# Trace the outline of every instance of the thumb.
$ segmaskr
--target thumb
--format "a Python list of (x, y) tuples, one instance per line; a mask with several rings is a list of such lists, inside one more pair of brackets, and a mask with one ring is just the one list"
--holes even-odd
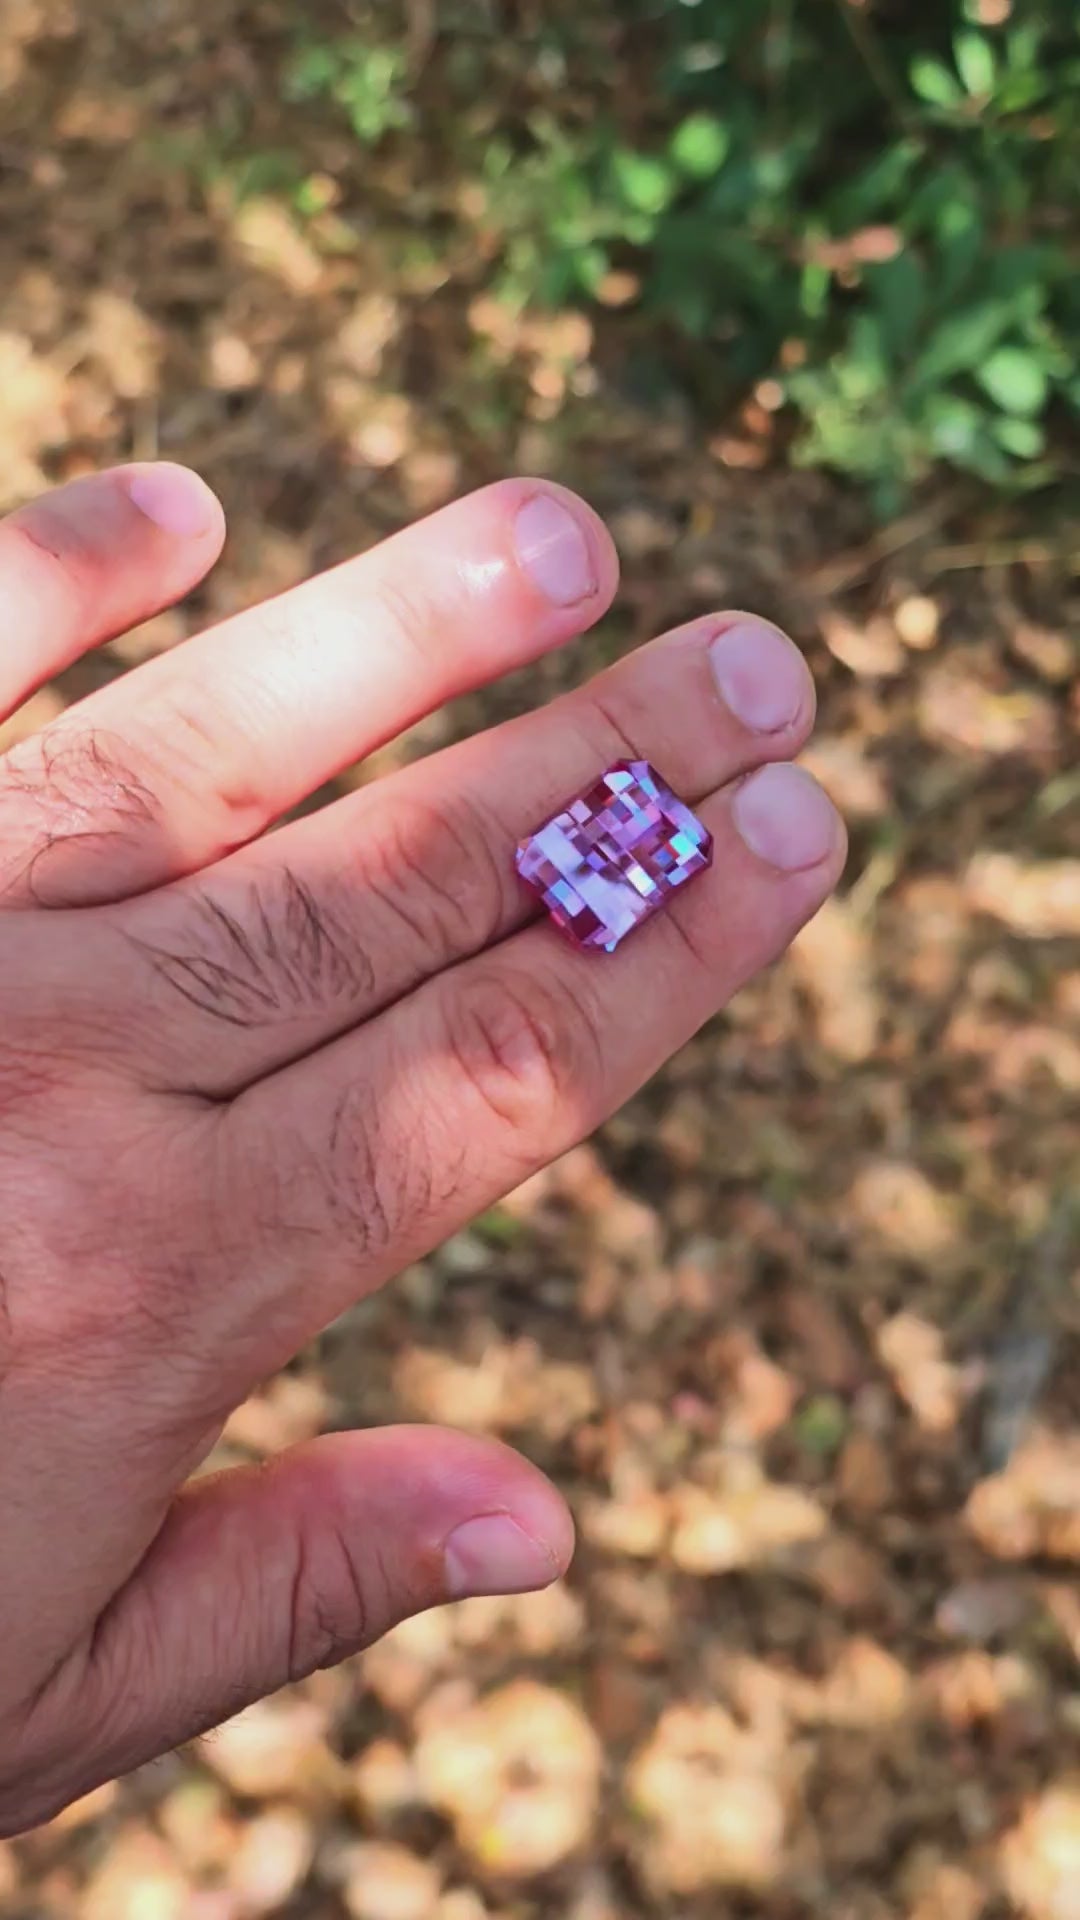
[(573, 1526), (562, 1498), (535, 1468), (499, 1443), (432, 1427), (402, 1427), (329, 1435), (290, 1450), (266, 1466), (238, 1469), (193, 1483), (177, 1498), (145, 1560), (103, 1615), (84, 1655), (73, 1657), (36, 1704), (33, 1745), (49, 1751), (40, 1716), (60, 1715), (68, 1736), (52, 1749), (66, 1773), (50, 1785), (60, 1803), (206, 1730), (259, 1697), (367, 1646), (400, 1620), (440, 1602), (472, 1595), (528, 1591), (548, 1585), (566, 1568), (573, 1548)]

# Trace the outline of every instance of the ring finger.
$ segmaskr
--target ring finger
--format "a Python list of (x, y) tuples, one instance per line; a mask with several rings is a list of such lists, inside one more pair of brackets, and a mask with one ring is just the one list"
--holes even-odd
[(235, 1284), (200, 1291), (198, 1326), (214, 1391), (242, 1391), (355, 1299), (415, 1260), (510, 1188), (593, 1130), (752, 975), (775, 959), (837, 881), (846, 846), (841, 822), (823, 792), (801, 768), (774, 765), (709, 797), (699, 811), (715, 845), (714, 865), (635, 938), (604, 959), (578, 952), (540, 925), (528, 926), (493, 949), (444, 972), (362, 1028), (258, 1083), (212, 1116), (209, 1215), (244, 1253)]
[[(138, 994), (151, 1016), (154, 1079), (218, 1097), (234, 1092), (397, 1000), (423, 979), (505, 937), (529, 917), (530, 905), (512, 866), (514, 844), (615, 759), (649, 759), (692, 802), (766, 761), (787, 758), (802, 746), (814, 718), (814, 688), (802, 656), (778, 629), (742, 614), (701, 619), (658, 640), (553, 705), (480, 735), (292, 825), (206, 874), (129, 905), (115, 922), (151, 977)], [(112, 965), (113, 979), (131, 973)]]

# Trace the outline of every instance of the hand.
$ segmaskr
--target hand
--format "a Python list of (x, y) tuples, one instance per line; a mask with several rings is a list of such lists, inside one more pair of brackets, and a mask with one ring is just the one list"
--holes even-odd
[[(774, 959), (835, 883), (845, 855), (841, 822), (809, 776), (784, 765), (810, 731), (814, 690), (799, 653), (774, 628), (735, 614), (701, 619), (653, 643), (555, 704), (442, 752), (260, 838), (263, 829), (339, 771), (442, 702), (572, 638), (606, 609), (617, 582), (611, 539), (583, 503), (550, 484), (514, 479), (475, 493), (361, 558), (191, 640), (88, 698), (0, 761), (0, 1832), (39, 1822), (80, 1792), (210, 1726), (257, 1696), (360, 1648), (406, 1614), (453, 1596), (540, 1587), (567, 1566), (572, 1528), (561, 1498), (525, 1461), (493, 1443), (421, 1427), (331, 1435), (287, 1453), (268, 1468), (189, 1480), (237, 1403), (335, 1316), (601, 1122), (746, 979)], [(189, 590), (217, 557), (224, 533), (220, 506), (194, 474), (157, 464), (77, 481), (0, 525), (0, 706), (9, 711), (50, 673)], [(612, 957), (582, 955), (530, 913), (511, 860), (516, 839), (627, 753), (651, 759), (702, 813), (715, 838), (715, 866)]]

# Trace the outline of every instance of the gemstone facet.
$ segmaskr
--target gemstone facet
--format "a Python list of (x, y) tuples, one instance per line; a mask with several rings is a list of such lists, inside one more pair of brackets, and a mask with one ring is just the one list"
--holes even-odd
[(627, 934), (665, 906), (674, 892), (711, 864), (713, 840), (698, 818), (672, 791), (647, 761), (619, 761), (587, 790), (518, 845), (515, 862), (520, 876), (540, 897), (556, 925), (580, 947), (612, 952)]

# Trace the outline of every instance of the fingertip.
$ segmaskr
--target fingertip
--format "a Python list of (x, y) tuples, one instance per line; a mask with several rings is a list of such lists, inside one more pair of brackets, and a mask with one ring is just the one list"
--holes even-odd
[(763, 766), (737, 787), (732, 804), (732, 819), (741, 838), (752, 854), (769, 866), (787, 874), (833, 865), (846, 841), (841, 818), (831, 799), (808, 771), (792, 763), (775, 763)]
[(490, 1438), (446, 1434), (441, 1448), (444, 1498), (457, 1511), (443, 1548), (448, 1590), (454, 1594), (529, 1591), (548, 1586), (564, 1574), (572, 1559), (575, 1541), (574, 1523), (564, 1497), (539, 1468), (507, 1445)]
[[(538, 1467), (499, 1439), (439, 1427), (401, 1426), (353, 1435), (328, 1436), (315, 1444), (320, 1473), (333, 1463), (333, 1481), (348, 1506), (358, 1500), (369, 1524), (376, 1510), (390, 1529), (396, 1528), (405, 1556), (417, 1552), (426, 1564), (432, 1555), (441, 1562), (446, 1590), (454, 1594), (530, 1590), (548, 1585), (566, 1570), (574, 1550), (574, 1524), (563, 1496)], [(378, 1484), (393, 1495), (385, 1508), (376, 1486), (376, 1461), (379, 1465)]]
[(812, 729), (816, 710), (816, 691), (807, 661), (792, 639), (773, 623), (753, 614), (734, 612), (718, 615), (709, 645), (710, 666), (717, 689), (728, 710), (753, 735), (805, 739)]
[(619, 563), (613, 540), (603, 520), (577, 493), (549, 481), (525, 480), (515, 484), (519, 494), (513, 515), (513, 538), (518, 565), (534, 590), (550, 605), (560, 610), (582, 610), (595, 619), (613, 600), (619, 577)]
[(551, 1562), (551, 1579), (561, 1577), (568, 1569), (575, 1550), (575, 1527), (567, 1502), (559, 1490), (532, 1464), (518, 1457), (520, 1464), (521, 1478), (511, 1504), (511, 1509), (518, 1524), (536, 1540), (542, 1543)]
[(610, 606), (619, 582), (619, 558), (603, 520), (581, 496), (552, 480), (523, 477), (497, 482), (493, 491), (509, 531), (509, 547), (522, 584), (544, 611), (553, 612), (564, 629), (568, 615), (577, 631)]
[(225, 521), (223, 509), (215, 493), (198, 474), (176, 462), (136, 463), (120, 470), (118, 478), (129, 499), (139, 512), (159, 529), (174, 539), (205, 542), (215, 539), (219, 546), (224, 539)]

